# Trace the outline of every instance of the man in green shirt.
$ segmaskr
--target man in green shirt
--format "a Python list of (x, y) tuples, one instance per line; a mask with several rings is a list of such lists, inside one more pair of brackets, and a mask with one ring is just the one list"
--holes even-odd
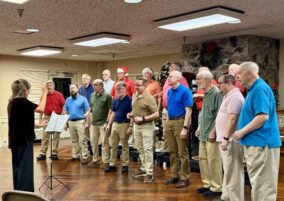
[(98, 144), (100, 137), (102, 141), (102, 160), (103, 164), (101, 166), (103, 169), (109, 166), (110, 155), (109, 138), (109, 133), (105, 132), (104, 128), (107, 124), (107, 119), (108, 119), (111, 112), (112, 104), (112, 97), (108, 94), (105, 91), (103, 87), (103, 82), (101, 79), (97, 79), (93, 81), (93, 84), (95, 92), (91, 94), (90, 101), (90, 105), (92, 114), (91, 131), (90, 141), (91, 141), (93, 152), (93, 159), (91, 163), (89, 163), (89, 166), (93, 167), (97, 167), (101, 164), (100, 163), (98, 148)]
[(199, 162), (201, 177), (204, 186), (196, 190), (198, 193), (202, 193), (204, 197), (216, 196), (221, 195), (222, 187), (222, 165), (220, 152), (216, 141), (216, 137), (215, 120), (220, 106), (222, 101), (222, 97), (220, 92), (218, 88), (211, 83), (213, 76), (210, 71), (202, 71), (197, 74), (197, 83), (200, 88), (204, 89), (205, 93), (203, 100), (202, 108), (200, 116), (200, 123), (195, 135), (199, 136)]

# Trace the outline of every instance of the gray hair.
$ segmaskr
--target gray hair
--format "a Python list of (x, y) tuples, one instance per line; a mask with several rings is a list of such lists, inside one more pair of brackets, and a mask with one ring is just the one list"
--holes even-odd
[(82, 76), (82, 80), (84, 78), (90, 79), (88, 80), (91, 80), (91, 76), (87, 74), (83, 74)]
[(52, 83), (54, 86), (55, 84), (53, 80), (48, 80), (47, 79), (46, 84)]
[(121, 87), (126, 88), (126, 86), (125, 82), (121, 81), (119, 82), (117, 82), (115, 86), (117, 87)]
[(213, 76), (211, 72), (209, 71), (202, 71), (198, 73), (197, 76), (198, 77), (204, 78), (208, 80), (212, 80), (213, 78)]
[(176, 77), (179, 81), (182, 79), (182, 73), (179, 71), (173, 71), (169, 74), (171, 74)]
[(93, 82), (93, 84), (99, 84), (103, 85), (103, 81), (100, 79), (95, 79)]
[(255, 74), (258, 74), (259, 72), (259, 66), (254, 62), (245, 62), (240, 65), (240, 70), (246, 70)]

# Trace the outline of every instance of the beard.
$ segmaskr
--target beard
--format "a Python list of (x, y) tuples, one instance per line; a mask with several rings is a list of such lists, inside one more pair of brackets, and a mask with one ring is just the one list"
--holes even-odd
[(77, 92), (72, 92), (71, 95), (72, 99), (75, 99), (77, 95)]

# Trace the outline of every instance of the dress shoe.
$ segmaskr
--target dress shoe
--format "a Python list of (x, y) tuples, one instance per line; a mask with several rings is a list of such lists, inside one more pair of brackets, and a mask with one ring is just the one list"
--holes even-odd
[(101, 161), (99, 160), (95, 161), (93, 161), (88, 164), (89, 167), (99, 167), (101, 163)]
[(72, 158), (67, 160), (67, 162), (73, 162), (81, 160), (79, 159), (81, 158), (76, 158), (72, 157)]
[(38, 162), (39, 161), (42, 160), (46, 160), (46, 156), (41, 154), (37, 157)]
[(197, 193), (203, 193), (211, 189), (208, 188), (202, 187), (197, 189)]
[(109, 163), (103, 163), (102, 165), (101, 163), (100, 169), (107, 169), (105, 168), (109, 167)]
[(222, 192), (216, 192), (209, 190), (203, 193), (204, 198), (205, 197), (221, 196)]
[(105, 168), (104, 171), (105, 173), (116, 172), (117, 170), (116, 166), (109, 166)]
[(146, 171), (144, 171), (140, 169), (139, 169), (135, 172), (134, 172), (132, 176), (135, 178), (143, 177), (146, 176)]
[(127, 173), (128, 173), (128, 166), (122, 166), (121, 172), (122, 174)]
[(176, 184), (176, 188), (184, 188), (190, 185), (190, 181), (188, 180), (179, 180)]
[(144, 179), (144, 183), (151, 183), (154, 179), (153, 175), (151, 175), (147, 174)]
[(179, 180), (179, 178), (170, 178), (172, 179), (168, 179), (165, 183), (165, 185), (167, 185), (176, 184)]
[(58, 160), (58, 158), (57, 154), (52, 154), (49, 158), (52, 160)]
[(85, 158), (81, 159), (81, 164), (84, 165), (88, 164), (88, 159), (87, 158), (83, 159)]

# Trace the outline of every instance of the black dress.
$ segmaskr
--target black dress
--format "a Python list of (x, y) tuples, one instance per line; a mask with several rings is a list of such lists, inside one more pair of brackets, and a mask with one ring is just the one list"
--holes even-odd
[(9, 147), (12, 152), (13, 183), (15, 190), (29, 191), (34, 192), (33, 153), (33, 140), (35, 139), (34, 124), (34, 112), (38, 105), (37, 105), (30, 101), (26, 98), (15, 98), (10, 101), (8, 105), (8, 124), (9, 132), (8, 130), (9, 138)]

